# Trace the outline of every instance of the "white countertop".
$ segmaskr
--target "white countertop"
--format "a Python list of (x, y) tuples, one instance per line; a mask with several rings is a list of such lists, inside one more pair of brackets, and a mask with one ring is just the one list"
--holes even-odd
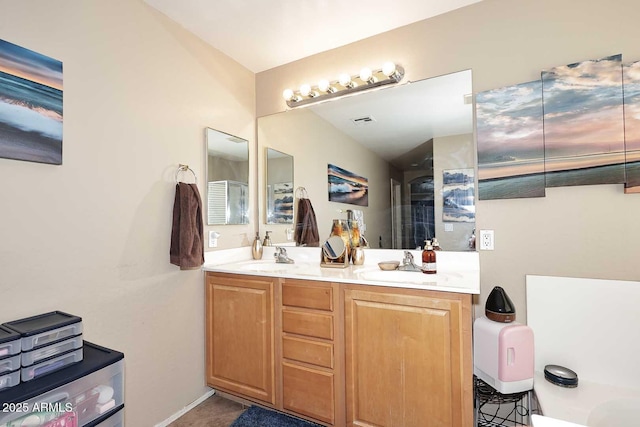
[[(420, 272), (392, 271), (383, 271), (378, 268), (377, 262), (393, 260), (402, 262), (404, 250), (365, 249), (365, 263), (361, 265), (350, 265), (345, 268), (329, 268), (320, 266), (320, 248), (294, 247), (286, 247), (288, 256), (294, 260), (293, 264), (277, 264), (273, 258), (274, 247), (265, 247), (262, 260), (252, 260), (251, 255), (251, 248), (241, 248), (205, 253), (205, 263), (203, 267), (205, 271), (313, 280), (430, 290), (472, 294), (480, 294), (479, 265), (478, 252), (453, 252), (441, 251), (437, 252), (437, 274), (424, 274)], [(421, 251), (410, 251), (413, 255), (416, 264), (421, 265)]]
[(560, 387), (551, 383), (544, 378), (544, 373), (536, 371), (534, 378), (534, 388), (542, 413), (546, 416), (586, 426), (591, 411), (598, 406), (614, 399), (627, 398), (640, 399), (640, 389), (636, 389), (597, 383), (586, 380), (580, 379), (577, 387), (573, 388)]

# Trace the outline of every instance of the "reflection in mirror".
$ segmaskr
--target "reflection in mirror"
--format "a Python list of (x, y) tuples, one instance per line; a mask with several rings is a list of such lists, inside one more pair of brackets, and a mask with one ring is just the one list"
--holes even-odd
[[(424, 245), (424, 240), (437, 237), (443, 250), (461, 251), (470, 250), (469, 243), (475, 227), (474, 187), (475, 151), (473, 140), (473, 120), (471, 70), (460, 72), (362, 94), (259, 118), (258, 123), (258, 144), (289, 152), (296, 157), (295, 184), (305, 187), (313, 204), (319, 229), (326, 230), (335, 218), (346, 219), (346, 210), (357, 210), (363, 217), (361, 232), (373, 248), (415, 249)], [(329, 163), (368, 179), (368, 206), (357, 206), (329, 201), (327, 193), (327, 167)]]
[(293, 156), (281, 152), (267, 147), (266, 152), (266, 224), (293, 224), (294, 202), (293, 169)]
[(249, 224), (249, 190), (248, 186), (249, 166), (248, 141), (207, 127), (206, 132), (207, 158), (207, 225), (236, 224)]

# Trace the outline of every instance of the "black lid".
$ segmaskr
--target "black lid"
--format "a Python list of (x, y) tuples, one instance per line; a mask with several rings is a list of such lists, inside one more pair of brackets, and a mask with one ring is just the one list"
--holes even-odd
[(83, 360), (48, 374), (0, 391), (0, 403), (18, 403), (32, 398), (90, 374), (119, 361), (124, 358), (124, 354), (119, 352), (84, 341), (83, 344)]
[(26, 337), (62, 327), (82, 321), (80, 317), (72, 315), (59, 311), (54, 311), (10, 322), (4, 323), (3, 326), (7, 327), (21, 334), (21, 336)]
[(12, 330), (1, 325), (0, 326), (0, 343), (8, 342), (20, 339), (20, 334)]
[(578, 377), (576, 373), (572, 370), (568, 368), (562, 366), (556, 365), (546, 365), (544, 371), (545, 379), (550, 382), (556, 385), (564, 387), (572, 388), (577, 387), (578, 383)]

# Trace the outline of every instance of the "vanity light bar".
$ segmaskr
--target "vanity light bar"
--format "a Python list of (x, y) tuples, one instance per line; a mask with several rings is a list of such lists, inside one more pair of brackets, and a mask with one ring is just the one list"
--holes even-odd
[(283, 92), (283, 97), (289, 107), (293, 108), (300, 107), (313, 103), (320, 102), (350, 94), (364, 91), (383, 86), (400, 82), (404, 75), (404, 68), (392, 62), (386, 62), (381, 69), (373, 70), (367, 68), (363, 68), (358, 75), (341, 74), (337, 80), (333, 81), (322, 80), (315, 86), (304, 84), (300, 86), (299, 90), (285, 89)]

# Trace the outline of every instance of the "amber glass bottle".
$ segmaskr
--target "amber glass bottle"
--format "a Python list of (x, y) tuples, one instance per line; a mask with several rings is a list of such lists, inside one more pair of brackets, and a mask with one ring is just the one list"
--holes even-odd
[(436, 266), (436, 252), (434, 251), (430, 241), (426, 239), (425, 243), (425, 247), (422, 253), (422, 272), (426, 274), (436, 274), (437, 271)]

